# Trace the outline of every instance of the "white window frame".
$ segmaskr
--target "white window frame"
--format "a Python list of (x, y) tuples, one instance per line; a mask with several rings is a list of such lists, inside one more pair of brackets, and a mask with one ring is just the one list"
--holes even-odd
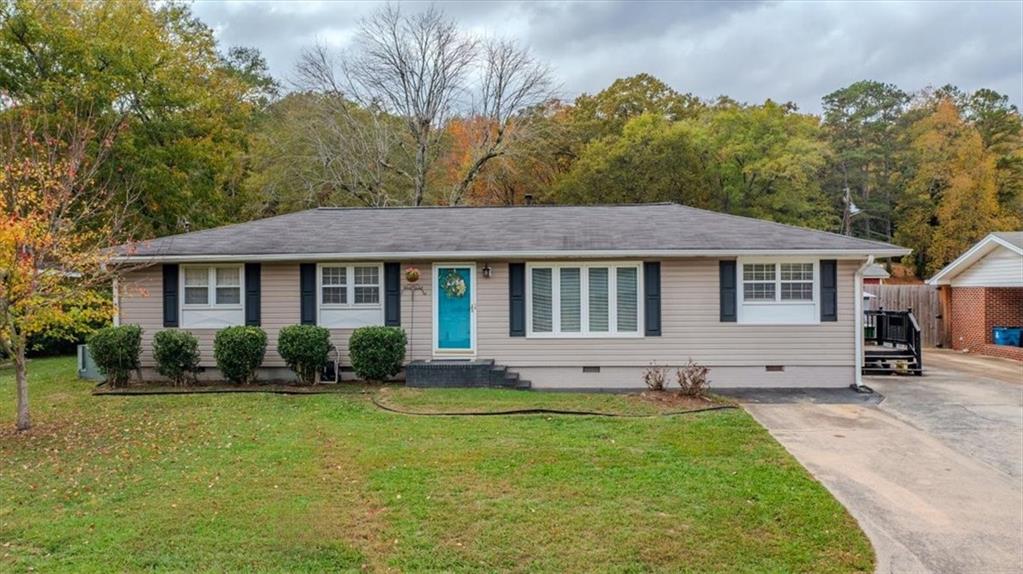
[[(212, 264), (191, 264), (181, 265), (179, 275), (179, 297), (181, 309), (206, 309), (235, 310), (244, 309), (245, 297), (245, 276), (243, 264)], [(237, 269), (239, 274), (239, 304), (216, 304), (216, 268), (228, 268)], [(203, 304), (190, 304), (186, 302), (185, 291), (185, 285), (186, 269), (207, 269), (207, 302)]]
[[(820, 317), (819, 308), (821, 296), (820, 260), (816, 258), (800, 257), (741, 257), (737, 259), (736, 272), (737, 298), (737, 323), (765, 325), (820, 324)], [(813, 264), (813, 291), (812, 300), (781, 299), (781, 266), (786, 263)], [(752, 280), (744, 281), (744, 267), (748, 264), (773, 264), (775, 268), (775, 295), (774, 300), (745, 299), (745, 283), (762, 283), (767, 281)], [(809, 307), (813, 308), (812, 320), (793, 319), (789, 320), (779, 320), (767, 322), (744, 320), (743, 307), (768, 307), (782, 308), (786, 307), (805, 309)], [(804, 281), (783, 281), (787, 282), (806, 282)]]
[[(544, 262), (539, 261), (526, 263), (526, 310), (527, 338), (555, 338), (564, 339), (587, 338), (641, 338), (645, 336), (644, 314), (644, 290), (643, 263), (639, 261), (563, 262)], [(561, 268), (580, 268), (580, 298), (581, 302), (580, 331), (561, 332), (561, 295), (560, 288)], [(532, 277), (534, 268), (552, 268), (552, 332), (533, 332), (533, 316)], [(617, 268), (636, 268), (637, 280), (637, 328), (636, 332), (626, 331), (618, 332)], [(608, 268), (608, 323), (609, 331), (590, 331), (589, 308), (589, 268)]]
[[(316, 278), (317, 302), (317, 310), (324, 309), (382, 309), (384, 298), (384, 274), (382, 262), (324, 262), (317, 264)], [(346, 267), (346, 281), (345, 286), (347, 304), (323, 303), (323, 271), (324, 267)], [(378, 281), (376, 285), (378, 292), (378, 303), (355, 303), (355, 267), (376, 267), (378, 274)], [(371, 285), (358, 285), (362, 287)]]

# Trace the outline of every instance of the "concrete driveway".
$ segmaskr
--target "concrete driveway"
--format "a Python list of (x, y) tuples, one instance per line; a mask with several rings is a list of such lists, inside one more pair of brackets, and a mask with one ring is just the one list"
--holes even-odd
[(753, 394), (742, 399), (746, 408), (851, 511), (875, 546), (878, 572), (1023, 573), (1023, 366), (1006, 360), (968, 357), (941, 351), (925, 355), (925, 377), (870, 377), (864, 382), (885, 396), (877, 405), (850, 392), (843, 397), (803, 395), (792, 400), (768, 401)]

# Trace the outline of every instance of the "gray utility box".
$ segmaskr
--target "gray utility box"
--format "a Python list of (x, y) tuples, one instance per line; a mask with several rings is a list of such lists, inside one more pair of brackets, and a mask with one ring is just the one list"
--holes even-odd
[(80, 344), (77, 348), (77, 369), (79, 378), (89, 380), (103, 380), (104, 377), (93, 360), (89, 351), (88, 345), (84, 344)]

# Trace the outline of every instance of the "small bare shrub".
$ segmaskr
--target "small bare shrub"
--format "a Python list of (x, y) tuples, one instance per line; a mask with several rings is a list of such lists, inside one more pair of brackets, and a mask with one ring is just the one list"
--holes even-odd
[(706, 394), (710, 382), (708, 377), (710, 369), (707, 367), (695, 362), (690, 358), (688, 362), (677, 370), (676, 375), (681, 394), (690, 397), (702, 397)]
[(667, 375), (665, 369), (657, 366), (655, 364), (651, 364), (651, 366), (644, 371), (643, 376), (644, 381), (649, 390), (654, 391), (664, 391)]

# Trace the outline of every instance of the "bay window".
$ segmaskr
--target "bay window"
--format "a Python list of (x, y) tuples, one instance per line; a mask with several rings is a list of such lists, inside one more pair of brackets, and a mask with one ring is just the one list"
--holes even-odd
[(539, 263), (527, 265), (527, 314), (529, 335), (537, 337), (565, 337), (640, 336), (642, 327), (639, 305), (641, 294), (641, 263)]

